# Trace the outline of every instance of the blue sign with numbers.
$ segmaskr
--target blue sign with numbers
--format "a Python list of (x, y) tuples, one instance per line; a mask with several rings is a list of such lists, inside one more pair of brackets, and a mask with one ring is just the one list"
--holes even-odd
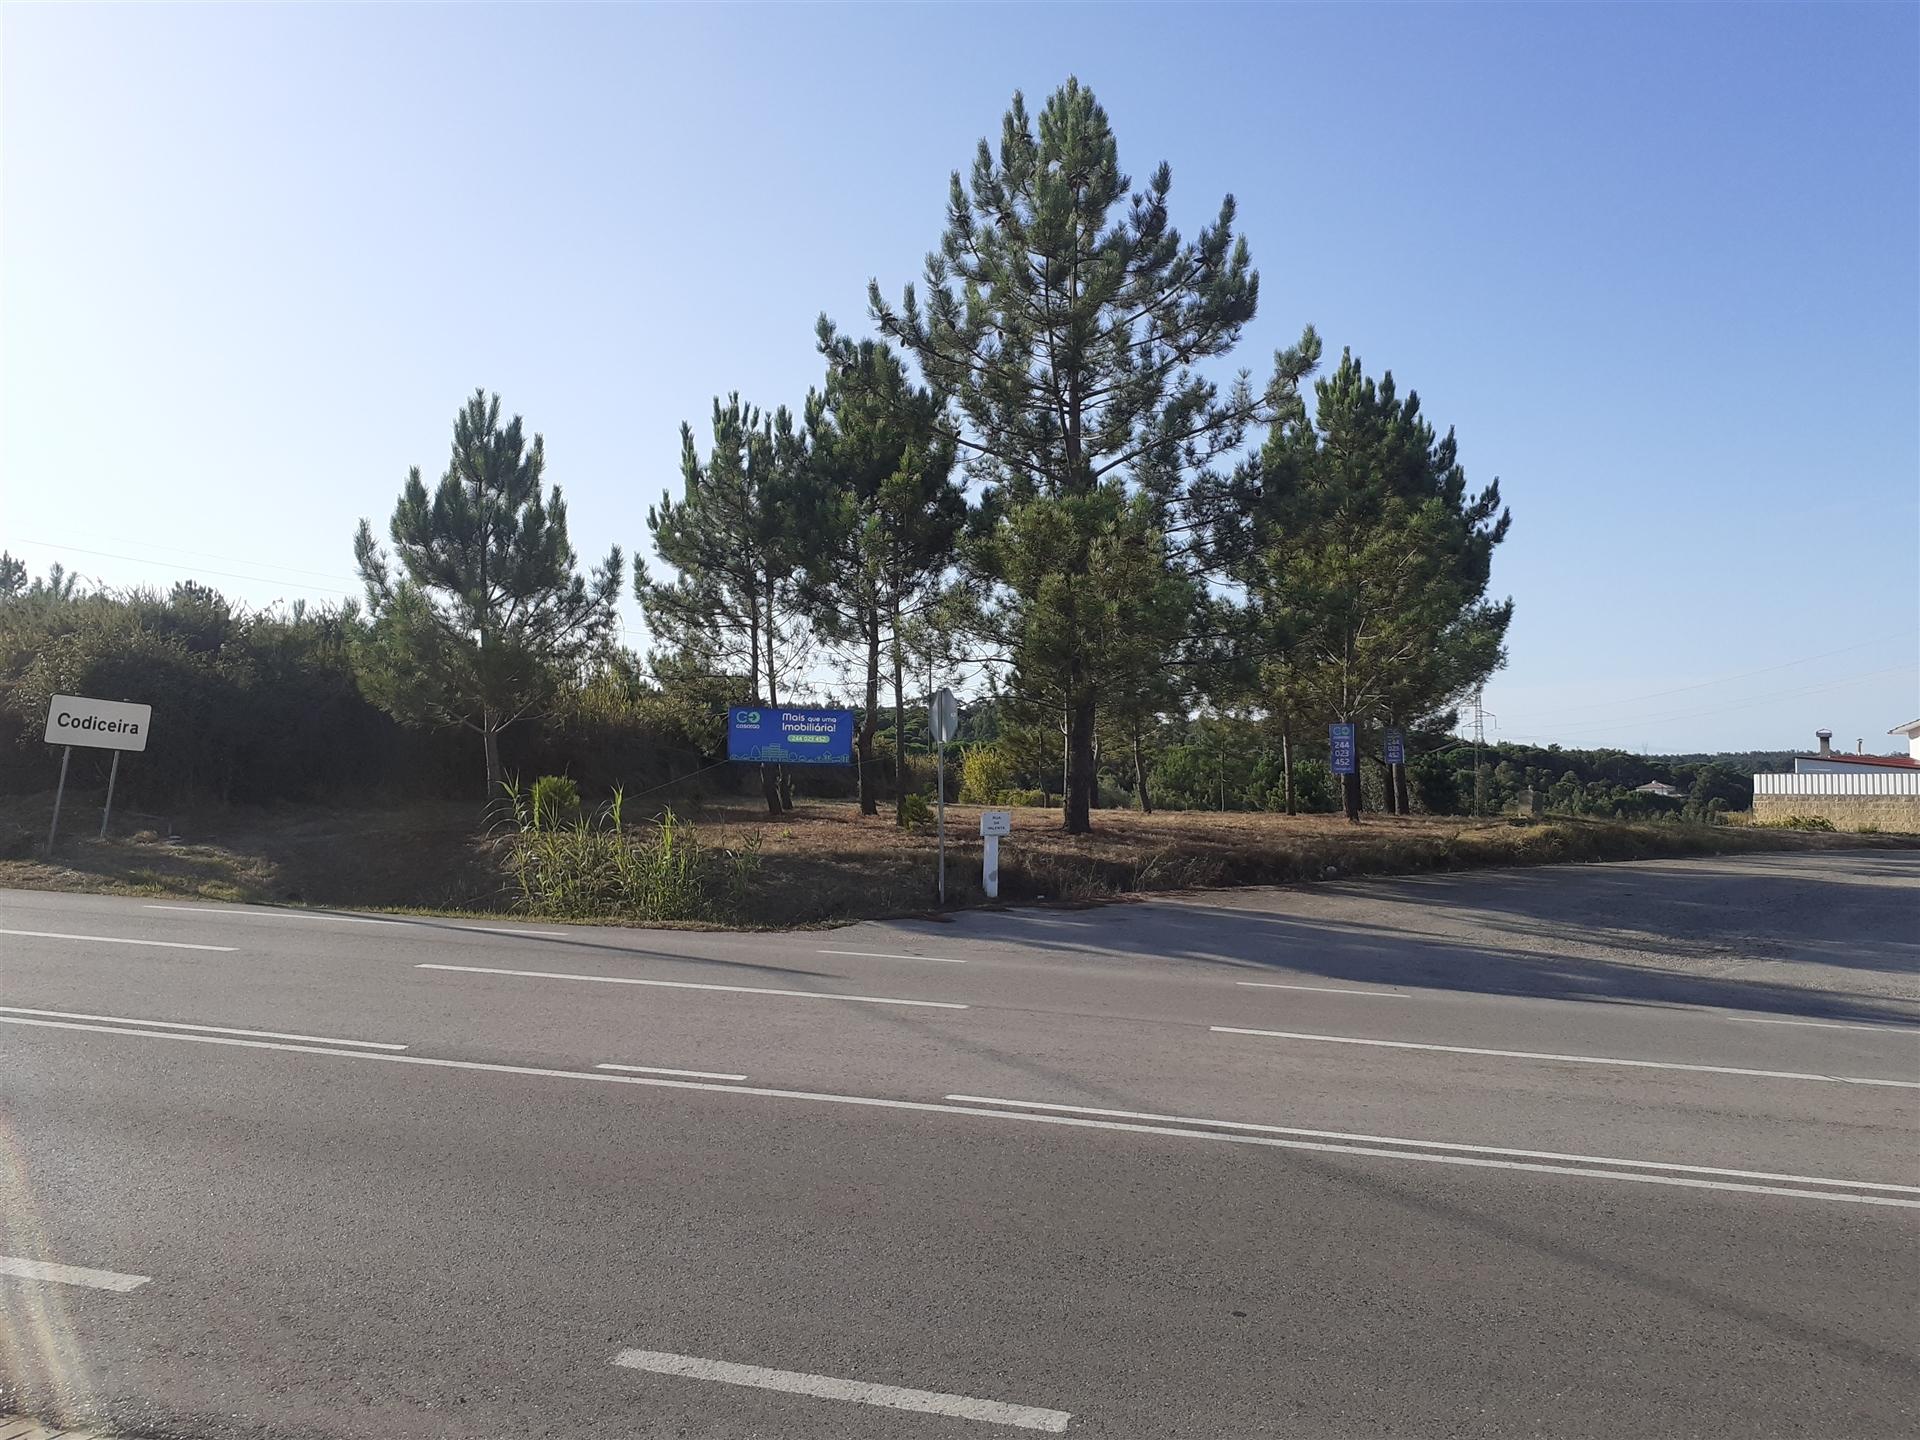
[(1384, 737), (1385, 762), (1390, 765), (1401, 765), (1405, 763), (1404, 732), (1397, 730), (1387, 730)]
[(1356, 753), (1356, 726), (1352, 724), (1332, 724), (1329, 728), (1331, 760), (1331, 768), (1334, 774), (1357, 774)]
[(763, 763), (792, 764), (851, 764), (853, 759), (854, 715), (850, 709), (806, 709), (771, 707), (731, 707), (728, 713), (728, 760)]

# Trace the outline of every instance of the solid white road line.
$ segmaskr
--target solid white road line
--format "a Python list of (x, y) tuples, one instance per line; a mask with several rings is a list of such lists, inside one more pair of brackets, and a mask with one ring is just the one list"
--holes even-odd
[(389, 1042), (376, 1042), (284, 1032), (277, 1032), (181, 1022), (58, 1011), (11, 1006), (0, 1006), (0, 1012), (21, 1015), (108, 1022), (119, 1024), (309, 1042), (326, 1045), (339, 1045), (389, 1051), (404, 1051), (408, 1046)]
[(1747, 1023), (1841, 1029), (1895, 1035), (1920, 1035), (1920, 1027), (1904, 1027), (1886, 1024), (1857, 1024), (1731, 1015), (1724, 1015), (1725, 1019)]
[(822, 949), (816, 952), (823, 955), (927, 961), (935, 963), (967, 963), (962, 959), (942, 957), (830, 949)]
[(519, 977), (618, 984), (703, 991), (748, 994), (815, 1000), (840, 1001), (961, 1010), (969, 1008), (966, 1004), (921, 1000), (814, 992), (718, 984), (551, 972), (442, 964), (422, 963), (414, 967), (422, 969)]
[(1065, 1412), (968, 1397), (668, 1353), (630, 1349), (613, 1356), (613, 1365), (664, 1375), (710, 1381), (887, 1408), (952, 1417), (1051, 1433), (1064, 1433), (1072, 1416)]
[(950, 1114), (1086, 1129), (1197, 1139), (1270, 1148), (1517, 1171), (1688, 1188), (1915, 1209), (1920, 1209), (1920, 1199), (1781, 1187), (1669, 1175), (1568, 1167), (1559, 1165), (1306, 1140), (970, 1106), (628, 1075), (296, 1045), (284, 1042), (123, 1028), (0, 1015), (0, 1024), (6, 1024), (324, 1056), (483, 1073), (618, 1084), (844, 1105), (911, 1112)]
[(143, 909), (191, 914), (206, 917), (314, 920), (328, 922), (379, 925), (395, 924), (399, 922), (368, 917), (348, 916), (293, 909), (236, 908), (152, 904), (144, 904)]
[(413, 926), (417, 928), (439, 928), (482, 933), (549, 938), (567, 938), (573, 931), (456, 924), (447, 922), (436, 924), (423, 920), (340, 915), (294, 909), (188, 906), (146, 904), (145, 909), (228, 918), (254, 918), (308, 920), (390, 926)]
[(1210, 1030), (1219, 1033), (1363, 1046), (1545, 1061), (1640, 1068), (1881, 1087), (1920, 1089), (1920, 1081), (1776, 1071), (1711, 1065), (1471, 1047), (1225, 1026), (1210, 1026)]
[(31, 1280), (73, 1285), (124, 1293), (149, 1283), (150, 1277), (45, 1262), (10, 1256), (0, 1256), (0, 1275)]
[(726, 1081), (744, 1081), (747, 1077), (743, 1074), (737, 1074), (611, 1063), (601, 1063), (594, 1067), (599, 1070), (651, 1074)]
[(1070, 1113), (1180, 1125), (1202, 1125), (1233, 1130), (1417, 1147), (1426, 1149), (1562, 1161), (1595, 1165), (1618, 1165), (1671, 1172), (1885, 1191), (1920, 1195), (1920, 1186), (1704, 1166), (1406, 1138), (1138, 1112), (1057, 1103), (952, 1094), (943, 1098), (962, 1103), (1011, 1106), (1053, 1112)]
[(1275, 982), (1262, 982), (1240, 981), (1236, 985), (1249, 988), (1274, 988), (1278, 989), (1390, 998), (1412, 998), (1403, 992), (1290, 984)]
[(237, 947), (93, 935), (8, 929), (0, 929), (0, 935), (129, 945), (199, 951), (232, 953)]

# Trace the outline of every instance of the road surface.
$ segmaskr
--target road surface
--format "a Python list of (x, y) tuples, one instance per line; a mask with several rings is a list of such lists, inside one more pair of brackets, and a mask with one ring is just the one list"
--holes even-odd
[(1220, 894), (1080, 911), (1035, 909), (774, 935), (707, 934), (369, 916), (0, 891), (0, 1407), (126, 1435), (326, 1437), (1083, 1437), (1902, 1436), (1920, 1433), (1920, 994), (1920, 854), (1867, 852), (1536, 870)]

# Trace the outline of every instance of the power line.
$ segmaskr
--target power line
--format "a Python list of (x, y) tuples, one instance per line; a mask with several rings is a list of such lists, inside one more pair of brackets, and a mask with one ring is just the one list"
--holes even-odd
[[(197, 551), (189, 548), (121, 537), (105, 536), (99, 538), (107, 542), (160, 550), (228, 563), (245, 563), (257, 568), (352, 582), (355, 577), (347, 576), (340, 572), (324, 572), (248, 558)], [(35, 540), (28, 537), (21, 537), (20, 544), (34, 544), (53, 549), (79, 549), (62, 543)], [(82, 550), (80, 553), (101, 553)], [(110, 558), (136, 558), (115, 556)], [(155, 561), (142, 563), (166, 563)]]
[(43, 548), (67, 554), (80, 554), (175, 570), (192, 576), (211, 575), (248, 581), (256, 584), (322, 592), (353, 598), (354, 592), (275, 578), (244, 574), (87, 549), (82, 547), (53, 545), (23, 538), (18, 543), (39, 545)]

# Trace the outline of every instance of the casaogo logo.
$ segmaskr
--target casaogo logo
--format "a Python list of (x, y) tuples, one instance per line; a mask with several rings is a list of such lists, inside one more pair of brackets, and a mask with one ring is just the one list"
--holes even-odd
[(739, 721), (742, 725), (751, 726), (758, 726), (761, 721), (760, 711), (745, 711), (740, 713)]

